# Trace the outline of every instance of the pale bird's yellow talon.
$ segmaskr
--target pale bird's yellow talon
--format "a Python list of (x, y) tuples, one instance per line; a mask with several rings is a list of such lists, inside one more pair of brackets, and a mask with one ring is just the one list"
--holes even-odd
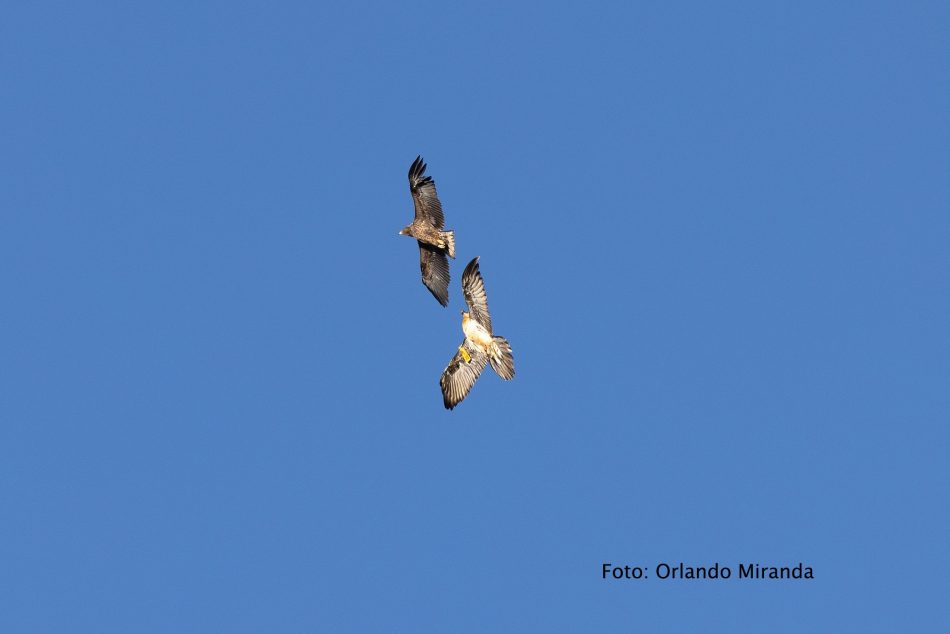
[(467, 350), (465, 349), (464, 345), (463, 345), (459, 347), (459, 351), (461, 354), (466, 363), (470, 363), (471, 361), (471, 357)]

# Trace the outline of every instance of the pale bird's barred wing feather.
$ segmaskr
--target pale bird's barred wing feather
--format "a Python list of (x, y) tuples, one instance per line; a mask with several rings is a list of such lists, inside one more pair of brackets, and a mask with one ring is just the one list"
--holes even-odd
[(449, 302), (449, 289), (450, 277), (448, 260), (445, 254), (434, 247), (417, 241), (420, 249), (420, 265), (423, 282), (437, 300), (443, 306), (447, 306)]
[[(470, 391), (488, 362), (488, 355), (482, 350), (466, 339), (461, 345), (441, 376), (440, 385), (443, 395), (445, 409), (452, 409), (464, 399)], [(465, 350), (464, 355), (461, 348)]]
[(408, 175), (410, 189), (414, 203), (416, 219), (422, 218), (438, 229), (444, 229), (444, 217), (440, 201), (437, 195), (435, 183), (431, 177), (423, 175), (427, 166), (419, 155), (411, 165)]
[(469, 309), (470, 316), (483, 326), (488, 332), (492, 334), (492, 325), (488, 307), (487, 298), (484, 282), (479, 270), (479, 257), (475, 257), (465, 268), (462, 278), (462, 285), (464, 297)]

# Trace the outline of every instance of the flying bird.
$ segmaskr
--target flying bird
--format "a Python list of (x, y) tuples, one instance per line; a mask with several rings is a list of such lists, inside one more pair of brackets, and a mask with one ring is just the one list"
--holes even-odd
[(462, 278), (463, 293), (469, 312), (462, 311), (462, 329), (465, 337), (457, 352), (442, 374), (440, 384), (446, 409), (453, 409), (466, 397), (486, 365), (490, 363), (495, 372), (504, 380), (513, 379), (515, 372), (511, 346), (505, 338), (493, 334), (484, 282), (479, 269), (479, 257), (475, 257), (465, 268)]
[(406, 235), (416, 238), (420, 252), (420, 264), (423, 283), (443, 307), (448, 305), (448, 288), (450, 279), (448, 262), (446, 255), (455, 259), (454, 231), (444, 231), (444, 216), (433, 179), (429, 176), (424, 175), (427, 166), (421, 156), (417, 156), (410, 168), (408, 174), (409, 185), (414, 204), (415, 214), (413, 222), (399, 231), (399, 235)]

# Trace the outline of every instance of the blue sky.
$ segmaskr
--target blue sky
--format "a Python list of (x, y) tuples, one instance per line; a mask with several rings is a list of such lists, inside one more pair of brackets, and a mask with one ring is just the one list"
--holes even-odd
[[(159, 6), (22, 4), (7, 8), (0, 29), (0, 284), (5, 298), (0, 316), (0, 550), (0, 629), (7, 631), (592, 631), (616, 628), (655, 631), (938, 631), (946, 628), (950, 345), (950, 185), (949, 11), (945, 3), (610, 3), (600, 4), (422, 3), (165, 3)], [(496, 330), (512, 342), (518, 376), (507, 384), (488, 371), (456, 411), (444, 411), (437, 380), (460, 340), (461, 269), (479, 254)], [(396, 232), (412, 218), (405, 171), (420, 152), (427, 160), (458, 243), (449, 308), (440, 307), (420, 283), (416, 245)], [(652, 577), (658, 562), (813, 566), (814, 582), (663, 581)], [(603, 562), (645, 566), (651, 579), (620, 582), (601, 579)]]

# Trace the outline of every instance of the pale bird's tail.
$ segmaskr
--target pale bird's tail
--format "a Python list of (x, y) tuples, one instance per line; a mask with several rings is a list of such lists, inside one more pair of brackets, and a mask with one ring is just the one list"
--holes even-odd
[(454, 231), (450, 230), (441, 232), (441, 238), (445, 243), (448, 255), (454, 259), (455, 257), (455, 244)]
[(514, 377), (515, 373), (513, 357), (511, 346), (507, 340), (500, 336), (494, 336), (489, 358), (490, 363), (495, 372), (504, 380), (510, 380)]

